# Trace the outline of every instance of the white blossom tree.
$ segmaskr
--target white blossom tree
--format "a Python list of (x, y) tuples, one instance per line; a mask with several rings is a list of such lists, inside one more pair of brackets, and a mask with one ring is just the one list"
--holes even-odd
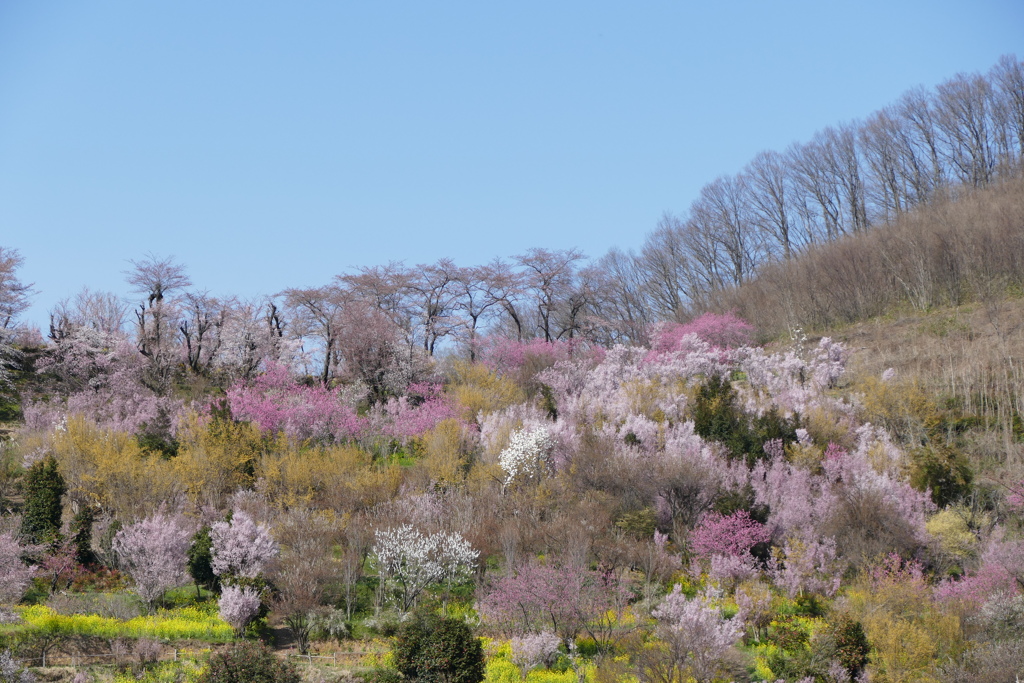
[(374, 561), (383, 581), (394, 591), (399, 608), (404, 612), (410, 609), (421, 592), (430, 585), (468, 574), (475, 566), (479, 554), (459, 533), (439, 532), (425, 535), (408, 524), (399, 527), (376, 531), (373, 553)]
[(513, 482), (537, 478), (546, 470), (549, 455), (554, 443), (550, 433), (546, 427), (541, 426), (533, 429), (523, 429), (512, 432), (507, 447), (499, 454), (499, 464), (505, 473), (505, 480), (502, 487), (504, 492)]

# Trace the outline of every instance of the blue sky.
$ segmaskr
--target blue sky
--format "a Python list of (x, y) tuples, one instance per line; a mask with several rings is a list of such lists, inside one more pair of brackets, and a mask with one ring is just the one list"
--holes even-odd
[(400, 260), (410, 265), (449, 256), (465, 266), (539, 247), (578, 247), (596, 258), (613, 246), (636, 249), (664, 211), (684, 212), (703, 185), (721, 174), (736, 172), (761, 149), (782, 149), (828, 125), (863, 117), (917, 85), (931, 87), (958, 72), (985, 71), (1004, 53), (1024, 54), (1024, 4), (1016, 0), (809, 2), (387, 2), (172, 2), (0, 0), (0, 245), (19, 249), (26, 262), (20, 274), (39, 290), (27, 319), (44, 327), (49, 307), (83, 286), (125, 294), (122, 271), (147, 252), (181, 260), (196, 285), (215, 294), (257, 295), (324, 283), (348, 268)]

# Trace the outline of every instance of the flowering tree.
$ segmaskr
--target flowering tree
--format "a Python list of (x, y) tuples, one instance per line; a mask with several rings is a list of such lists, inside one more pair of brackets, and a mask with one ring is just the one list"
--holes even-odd
[(507, 634), (525, 634), (540, 629), (550, 628), (560, 636), (565, 643), (571, 642), (580, 632), (586, 630), (597, 641), (608, 640), (607, 623), (603, 623), (611, 611), (623, 604), (629, 593), (627, 586), (613, 576), (589, 570), (570, 564), (551, 566), (529, 563), (497, 581), (478, 602), (477, 609), (484, 619), (500, 628)]
[(557, 656), (561, 638), (551, 631), (543, 631), (536, 633), (529, 633), (522, 636), (513, 637), (510, 641), (512, 661), (518, 666), (524, 678), (531, 669), (538, 666), (551, 666)]
[(475, 566), (479, 553), (458, 533), (439, 532), (425, 535), (408, 524), (399, 527), (376, 531), (373, 553), (374, 562), (387, 585), (393, 590), (400, 610), (405, 612), (410, 609), (421, 592), (429, 585), (468, 574)]
[(644, 672), (653, 680), (666, 683), (684, 679), (688, 675), (701, 682), (712, 681), (724, 654), (743, 633), (743, 624), (741, 619), (728, 620), (722, 617), (719, 610), (713, 606), (711, 596), (705, 595), (689, 599), (682, 593), (680, 584), (676, 584), (673, 590), (652, 613), (657, 621), (656, 632), (663, 646), (647, 653), (643, 660)]
[(265, 525), (255, 523), (248, 514), (240, 510), (235, 510), (230, 522), (217, 522), (211, 525), (210, 534), (212, 549), (212, 566), (214, 573), (223, 578), (256, 578), (265, 567), (278, 553), (278, 546), (271, 536), (270, 531)]
[(506, 475), (503, 485), (503, 491), (516, 481), (520, 481), (538, 477), (544, 472), (553, 443), (548, 429), (542, 426), (531, 430), (523, 429), (513, 432), (510, 437), (508, 446), (499, 454), (499, 463)]
[(706, 313), (685, 324), (671, 323), (663, 323), (657, 326), (652, 336), (652, 353), (658, 354), (687, 350), (686, 335), (694, 335), (701, 340), (717, 348), (735, 348), (749, 345), (755, 329), (747, 322), (730, 313), (722, 315), (711, 313)]
[(123, 565), (135, 582), (138, 594), (151, 610), (165, 591), (186, 581), (187, 554), (192, 538), (192, 532), (179, 516), (159, 512), (144, 520), (121, 529), (114, 538), (112, 547)]
[(219, 616), (235, 629), (236, 633), (242, 633), (248, 625), (259, 613), (262, 603), (262, 598), (259, 590), (250, 586), (241, 586), (229, 585), (224, 587), (218, 600)]
[(0, 680), (3, 683), (34, 683), (36, 679), (33, 673), (21, 667), (12, 657), (10, 650), (5, 650), (0, 656)]
[(785, 560), (780, 568), (777, 562), (772, 562), (772, 575), (777, 585), (787, 591), (791, 598), (795, 598), (799, 595), (822, 595), (830, 597), (837, 593), (845, 568), (844, 564), (837, 559), (835, 538), (801, 540), (795, 538), (788, 540), (783, 550)]
[(284, 365), (271, 363), (264, 374), (260, 375), (250, 384), (239, 383), (229, 389), (227, 395), (232, 415), (239, 419), (251, 421), (266, 433), (284, 432), (289, 437), (300, 440), (337, 441), (353, 438), (363, 430), (366, 421), (357, 415), (355, 409), (346, 404), (339, 390), (328, 389), (321, 385), (311, 387), (299, 384)]
[(385, 404), (379, 404), (378, 409), (386, 419), (383, 431), (393, 437), (404, 442), (411, 438), (417, 437), (434, 428), (443, 420), (457, 418), (458, 414), (457, 408), (444, 394), (440, 385), (427, 383), (414, 383), (407, 388), (407, 396), (389, 399)]
[(735, 557), (747, 555), (755, 545), (769, 541), (770, 535), (765, 525), (751, 518), (747, 510), (740, 510), (729, 515), (723, 515), (713, 512), (705, 515), (699, 526), (695, 529), (691, 538), (691, 548), (698, 557), (709, 558), (716, 555), (723, 555)]
[(9, 603), (15, 603), (20, 600), (35, 572), (34, 568), (26, 566), (21, 557), (27, 550), (9, 533), (0, 534), (0, 602)]

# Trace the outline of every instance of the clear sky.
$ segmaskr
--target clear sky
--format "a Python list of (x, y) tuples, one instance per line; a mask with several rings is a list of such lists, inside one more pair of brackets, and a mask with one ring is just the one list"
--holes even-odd
[(322, 285), (347, 268), (401, 260), (412, 266), (447, 256), (466, 266), (540, 247), (578, 247), (596, 258), (613, 246), (636, 249), (664, 211), (684, 212), (704, 184), (721, 174), (736, 172), (761, 149), (783, 149), (825, 126), (864, 117), (915, 85), (933, 86), (958, 72), (987, 71), (1003, 53), (1024, 56), (1024, 2), (1017, 0), (631, 2), (577, 1), (267, 1), (0, 0), (0, 245), (19, 249), (26, 262), (20, 276), (39, 290), (27, 319), (44, 327), (52, 303), (82, 287), (125, 293), (122, 271), (147, 252), (178, 257), (198, 286), (214, 294), (269, 295), (287, 287)]

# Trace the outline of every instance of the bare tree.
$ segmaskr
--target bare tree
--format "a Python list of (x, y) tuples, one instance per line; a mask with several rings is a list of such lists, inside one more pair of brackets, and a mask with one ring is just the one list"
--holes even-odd
[(552, 250), (533, 248), (523, 254), (516, 256), (516, 260), (525, 273), (526, 282), (532, 296), (536, 315), (538, 331), (543, 335), (545, 341), (551, 341), (558, 337), (555, 321), (557, 310), (567, 299), (572, 288), (576, 272), (575, 264), (584, 258), (583, 254), (576, 249), (562, 250)]
[(17, 317), (29, 307), (29, 297), (33, 293), (31, 284), (23, 284), (16, 275), (24, 260), (17, 250), (0, 246), (0, 330), (10, 329), (16, 321)]
[(337, 345), (340, 323), (339, 318), (345, 304), (345, 294), (338, 286), (323, 286), (313, 288), (285, 290), (282, 294), (286, 306), (292, 314), (293, 322), (293, 334), (302, 339), (309, 339), (319, 346), (320, 362), (319, 379), (325, 386), (332, 379), (340, 361)]
[(646, 283), (644, 288), (645, 300), (650, 311), (649, 315), (654, 319), (672, 319), (678, 317), (694, 295), (692, 287), (695, 281), (686, 234), (686, 221), (666, 212), (660, 219), (654, 232), (649, 234), (641, 250), (638, 265)]
[(841, 200), (838, 189), (832, 176), (827, 146), (828, 142), (819, 133), (809, 144), (792, 146), (788, 153), (788, 159), (793, 170), (796, 186), (805, 196), (805, 206), (811, 208), (814, 212), (815, 231), (828, 240), (835, 239), (844, 232), (841, 220)]
[(805, 243), (797, 233), (796, 224), (792, 217), (793, 209), (790, 195), (792, 182), (786, 160), (782, 155), (774, 151), (766, 151), (758, 154), (748, 166), (745, 172), (746, 182), (750, 190), (749, 196), (752, 219), (764, 236), (775, 243), (775, 249), (781, 250), (783, 258), (788, 260)]
[(451, 259), (444, 258), (431, 265), (419, 264), (405, 285), (411, 294), (418, 302), (423, 337), (422, 344), (428, 355), (433, 356), (437, 342), (452, 333), (457, 326), (453, 316), (459, 292), (458, 280), (460, 271)]
[(994, 106), (999, 113), (1003, 129), (1000, 136), (1000, 144), (1002, 161), (1001, 165), (1004, 169), (1004, 174), (1009, 175), (1019, 169), (1024, 156), (1024, 64), (1011, 55), (1003, 55), (990, 73), (990, 78), (994, 91)]
[(916, 88), (905, 93), (897, 105), (900, 115), (910, 124), (912, 133), (904, 138), (903, 153), (917, 172), (914, 178), (915, 193), (919, 201), (927, 201), (941, 188), (945, 185), (946, 171), (942, 158), (937, 121), (938, 115), (930, 94), (923, 88)]
[(867, 192), (879, 220), (887, 221), (895, 218), (906, 211), (912, 204), (911, 192), (907, 182), (908, 176), (904, 166), (905, 162), (902, 141), (905, 137), (904, 120), (889, 107), (873, 114), (860, 130), (860, 138), (869, 178)]
[(825, 129), (823, 135), (827, 141), (828, 159), (834, 181), (839, 188), (843, 200), (845, 211), (844, 221), (847, 231), (858, 232), (865, 230), (868, 226), (865, 202), (864, 186), (861, 176), (859, 152), (857, 145), (857, 124), (851, 123)]
[(959, 181), (974, 187), (982, 187), (991, 182), (995, 163), (989, 116), (992, 92), (989, 82), (980, 75), (960, 74), (938, 86), (936, 102), (938, 114), (938, 127), (943, 140), (946, 157)]
[(743, 176), (722, 176), (702, 188), (699, 198), (693, 203), (692, 214), (695, 222), (699, 224), (708, 238), (716, 243), (715, 255), (719, 262), (716, 269), (723, 276), (726, 283), (733, 285), (740, 285), (752, 276), (758, 264), (761, 250), (761, 241), (750, 220), (748, 187)]
[(184, 294), (179, 305), (182, 316), (179, 322), (178, 330), (181, 336), (185, 360), (189, 369), (194, 373), (199, 374), (205, 373), (215, 361), (218, 352), (222, 344), (222, 332), (228, 317), (228, 307), (218, 299), (211, 297), (205, 292), (191, 293)]
[(588, 336), (605, 345), (620, 343), (646, 343), (648, 328), (653, 322), (646, 297), (646, 275), (638, 258), (632, 254), (613, 249), (595, 263), (581, 272), (591, 293), (588, 307), (590, 318)]
[(522, 273), (518, 272), (507, 262), (501, 259), (496, 259), (483, 269), (482, 286), (487, 297), (494, 300), (502, 311), (510, 324), (514, 327), (516, 338), (522, 341), (524, 330), (524, 323), (520, 308), (525, 297), (526, 287), (525, 278)]
[(168, 296), (191, 285), (184, 268), (171, 257), (161, 258), (150, 254), (138, 261), (130, 261), (134, 269), (126, 272), (126, 280), (134, 292), (145, 296), (136, 311), (137, 346), (140, 353), (148, 359), (149, 365), (146, 381), (150, 388), (158, 393), (166, 391), (174, 361), (174, 337), (173, 322), (176, 317), (176, 302)]
[(456, 298), (454, 302), (454, 307), (463, 313), (462, 328), (466, 335), (471, 361), (476, 359), (478, 331), (484, 318), (500, 303), (489, 292), (486, 283), (488, 276), (488, 269), (484, 267), (460, 268), (455, 277)]

